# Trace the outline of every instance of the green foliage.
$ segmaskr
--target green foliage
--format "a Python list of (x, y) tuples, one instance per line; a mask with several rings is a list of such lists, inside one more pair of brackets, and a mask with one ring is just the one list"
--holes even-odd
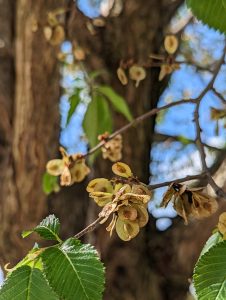
[(89, 104), (86, 111), (83, 122), (83, 128), (87, 138), (91, 147), (93, 147), (97, 144), (98, 140), (98, 134), (102, 134), (106, 131), (111, 132), (112, 130), (112, 119), (110, 111), (109, 106), (105, 98), (100, 95), (96, 94), (94, 94), (93, 98)]
[(80, 101), (80, 95), (81, 89), (76, 89), (75, 93), (69, 97), (70, 107), (68, 114), (67, 119), (66, 125), (68, 125), (72, 116), (76, 109)]
[(99, 92), (107, 98), (111, 103), (116, 111), (120, 113), (126, 117), (128, 121), (130, 121), (132, 120), (132, 116), (128, 106), (125, 100), (112, 89), (111, 87), (107, 86), (99, 86), (97, 90)]
[(104, 269), (103, 265), (100, 261), (97, 253), (91, 245), (84, 245), (74, 238), (70, 238), (64, 242), (60, 241), (58, 236), (60, 224), (58, 219), (55, 216), (51, 215), (45, 219), (32, 231), (24, 233), (24, 237), (34, 231), (39, 233), (44, 239), (54, 239), (58, 241), (56, 245), (44, 248), (40, 248), (36, 246), (28, 253), (26, 257), (13, 268), (6, 279), (0, 291), (0, 300), (35, 300), (39, 299), (44, 300), (73, 300), (77, 299), (82, 300), (101, 300), (104, 287)]
[(89, 245), (83, 245), (77, 240), (70, 238), (63, 243), (60, 247), (53, 247), (49, 248), (43, 252), (42, 257), (44, 267), (44, 271), (50, 284), (60, 297), (60, 299), (71, 300), (79, 299), (80, 300), (98, 300), (102, 299), (102, 294), (104, 286), (104, 276), (103, 265), (99, 260), (96, 251)]
[(42, 238), (49, 240), (55, 240), (61, 242), (60, 238), (59, 237), (59, 233), (60, 223), (58, 217), (57, 219), (54, 215), (50, 215), (44, 219), (41, 223), (32, 230), (26, 231), (25, 230), (22, 234), (23, 237), (27, 237), (29, 235), (34, 232), (38, 233)]
[(23, 266), (18, 268), (10, 274), (2, 287), (0, 291), (0, 300), (23, 300), (27, 299), (32, 300), (36, 300), (40, 299), (45, 300), (55, 300), (59, 299), (48, 284), (47, 280), (45, 278), (42, 273), (39, 269), (27, 266)]
[(218, 231), (216, 232), (210, 236), (201, 252), (200, 257), (201, 259), (201, 256), (205, 254), (209, 249), (220, 242), (224, 241), (223, 240), (222, 236)]
[(195, 289), (199, 300), (207, 300), (226, 299), (226, 278), (225, 274), (226, 266), (226, 241), (219, 242), (217, 235), (215, 233), (215, 237), (213, 237), (209, 243), (210, 248), (203, 254), (198, 261), (195, 268), (193, 277)]
[(59, 191), (60, 188), (58, 182), (58, 178), (55, 176), (51, 175), (46, 172), (43, 176), (42, 181), (42, 188), (45, 194), (49, 195), (50, 193)]
[(189, 8), (191, 8), (192, 11), (195, 16), (204, 23), (217, 30), (221, 31), (222, 33), (226, 33), (226, 24), (225, 20), (226, 12), (226, 0), (187, 0), (187, 4)]

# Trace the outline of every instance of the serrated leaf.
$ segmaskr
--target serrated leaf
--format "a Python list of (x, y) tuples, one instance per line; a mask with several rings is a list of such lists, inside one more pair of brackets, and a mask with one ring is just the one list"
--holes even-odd
[(97, 90), (107, 98), (111, 103), (117, 112), (121, 113), (123, 115), (130, 121), (132, 120), (132, 115), (128, 106), (125, 100), (110, 87), (108, 86), (99, 86)]
[(59, 300), (58, 296), (56, 295), (48, 284), (47, 280), (44, 277), (40, 270), (36, 268), (32, 268), (28, 266), (23, 266), (18, 268), (14, 271), (8, 276), (0, 290), (0, 300), (40, 300), (38, 299), (45, 300)]
[(86, 135), (88, 139), (90, 146), (93, 147), (97, 144), (98, 140), (98, 134), (102, 134), (106, 131), (111, 132), (112, 130), (112, 119), (108, 104), (105, 98), (95, 94), (93, 98), (89, 104), (86, 111), (83, 122), (83, 128)]
[(200, 257), (204, 254), (212, 247), (220, 242), (224, 241), (223, 240), (222, 236), (219, 232), (215, 232), (215, 233), (211, 235), (209, 239), (208, 239), (201, 252)]
[(77, 107), (80, 101), (80, 93), (81, 89), (76, 89), (75, 93), (69, 97), (70, 106), (70, 110), (69, 108), (67, 119), (66, 124), (67, 126), (68, 124), (69, 123), (71, 118)]
[(226, 299), (226, 241), (218, 243), (210, 248), (205, 254), (201, 256), (196, 265), (193, 276), (195, 289), (199, 300), (215, 300)]
[(25, 230), (22, 234), (22, 237), (26, 237), (32, 233), (35, 232), (39, 234), (42, 238), (49, 240), (55, 240), (59, 242), (61, 242), (61, 240), (59, 237), (59, 233), (60, 223), (58, 217), (57, 219), (54, 215), (50, 215), (44, 219), (41, 223), (32, 230), (26, 231)]
[(45, 274), (50, 284), (61, 299), (70, 300), (78, 299), (81, 300), (101, 300), (104, 287), (104, 268), (99, 259), (97, 252), (89, 245), (84, 245), (74, 238), (70, 238), (64, 242), (61, 246), (48, 248), (42, 254), (44, 269)]
[(46, 172), (43, 176), (42, 181), (42, 188), (45, 194), (49, 195), (50, 193), (55, 192), (59, 189), (58, 178), (55, 176), (51, 175)]
[(226, 24), (225, 20), (226, 12), (225, 6), (226, 4), (226, 0), (187, 0), (187, 4), (189, 8), (191, 8), (192, 11), (195, 16), (205, 24), (206, 24), (213, 28), (222, 32), (222, 33), (226, 33)]

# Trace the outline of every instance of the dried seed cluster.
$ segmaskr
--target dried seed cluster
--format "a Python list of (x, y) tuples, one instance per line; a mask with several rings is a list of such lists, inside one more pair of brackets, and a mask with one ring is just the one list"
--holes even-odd
[[(115, 162), (121, 160), (122, 156), (122, 138), (121, 134), (119, 134), (109, 141), (106, 141), (103, 147), (101, 147), (102, 155), (104, 159), (108, 159), (113, 162)], [(110, 134), (106, 133), (97, 137), (100, 141), (103, 140), (107, 140), (107, 139), (109, 135)]]
[(81, 154), (68, 155), (64, 148), (60, 147), (60, 151), (62, 155), (62, 159), (54, 159), (49, 161), (46, 166), (46, 169), (49, 174), (55, 176), (60, 176), (60, 184), (63, 186), (67, 186), (71, 185), (76, 182), (80, 182), (90, 173), (90, 169), (87, 166), (84, 159)]
[(216, 211), (218, 207), (217, 201), (213, 198), (210, 197), (206, 194), (201, 191), (204, 189), (190, 189), (183, 185), (176, 183), (172, 183), (169, 187), (165, 194), (163, 198), (162, 206), (166, 207), (170, 201), (173, 201), (173, 205), (178, 214), (183, 218), (186, 224), (188, 224), (188, 219), (192, 217), (198, 219), (208, 217)]
[(91, 198), (101, 207), (103, 207), (99, 215), (102, 219), (100, 222), (101, 224), (107, 221), (110, 216), (112, 216), (112, 220), (105, 230), (109, 231), (111, 236), (114, 228), (121, 240), (128, 241), (135, 237), (139, 232), (141, 227), (145, 226), (148, 221), (148, 217), (147, 204), (151, 197), (151, 193), (147, 188), (147, 187), (134, 177), (129, 166), (121, 162), (117, 162), (112, 167), (113, 173), (119, 177), (109, 180), (105, 178), (98, 178), (93, 180), (88, 184), (87, 189)]

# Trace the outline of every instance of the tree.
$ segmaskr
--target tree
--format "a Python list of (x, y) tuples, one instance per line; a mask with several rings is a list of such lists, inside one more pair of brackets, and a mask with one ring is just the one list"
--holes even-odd
[[(159, 69), (148, 69), (145, 79), (137, 89), (131, 81), (124, 88), (116, 76), (116, 72), (120, 64), (145, 65), (150, 53), (159, 53), (168, 24), (182, 1), (132, 1), (124, 3), (123, 12), (117, 17), (107, 17), (103, 28), (96, 26), (76, 8), (74, 2), (62, 1), (38, 2), (8, 1), (1, 11), (0, 17), (7, 26), (3, 29), (3, 37), (12, 49), (15, 42), (14, 54), (3, 48), (6, 68), (0, 77), (2, 93), (2, 107), (3, 117), (1, 121), (3, 166), (6, 171), (1, 182), (1, 190), (5, 200), (1, 203), (2, 219), (1, 257), (3, 261), (15, 263), (27, 250), (35, 240), (31, 239), (27, 244), (19, 238), (21, 230), (28, 228), (33, 228), (48, 211), (46, 197), (41, 190), (41, 181), (46, 162), (56, 156), (57, 150), (58, 119), (57, 102), (60, 93), (59, 82), (58, 63), (56, 53), (58, 48), (51, 46), (43, 32), (44, 27), (50, 28), (48, 24), (49, 12), (60, 8), (60, 25), (67, 33), (75, 48), (85, 52), (84, 66), (89, 72), (103, 69), (105, 73), (96, 79), (96, 84), (109, 86), (125, 98), (135, 117), (157, 107), (160, 95), (167, 83), (167, 79), (159, 83)], [(183, 299), (187, 292), (188, 284), (185, 279), (190, 275), (201, 248), (216, 221), (216, 216), (201, 237), (198, 233), (194, 242), (198, 245), (190, 250), (187, 246), (194, 232), (200, 230), (196, 222), (186, 229), (176, 219), (174, 228), (160, 235), (156, 229), (152, 218), (136, 239), (128, 243), (121, 242), (115, 234), (110, 240), (104, 226), (100, 227), (89, 236), (89, 240), (98, 249), (107, 268), (105, 299)], [(73, 235), (95, 219), (98, 213), (96, 207), (84, 199), (85, 183), (63, 190), (57, 195), (51, 195), (49, 210), (59, 216), (63, 224), (63, 238)], [(123, 137), (123, 158), (142, 182), (148, 183), (149, 175), (150, 150), (154, 138), (155, 116), (128, 130)], [(94, 164), (95, 177), (109, 177), (110, 162), (103, 163), (99, 156)], [(126, 122), (125, 117), (114, 112), (114, 128), (121, 128)], [(192, 257), (192, 263), (188, 268), (184, 263), (184, 257)], [(200, 139), (200, 125), (196, 117), (197, 135)], [(215, 78), (223, 61), (221, 61), (216, 67)], [(181, 280), (177, 280), (178, 267), (181, 271)], [(168, 242), (170, 249), (163, 250)], [(9, 85), (4, 84), (8, 75)], [(11, 219), (16, 220), (15, 224), (11, 225)], [(42, 60), (40, 60), (40, 53), (44, 53)], [(200, 152), (203, 158), (203, 150), (200, 146)], [(183, 252), (182, 257), (176, 254)], [(55, 31), (57, 25), (52, 25)], [(17, 29), (12, 35), (13, 28)], [(198, 102), (203, 97), (198, 97)]]

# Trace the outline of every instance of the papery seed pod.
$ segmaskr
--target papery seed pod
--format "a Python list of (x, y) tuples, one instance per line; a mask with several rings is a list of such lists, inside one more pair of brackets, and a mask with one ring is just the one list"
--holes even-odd
[(113, 187), (111, 183), (108, 179), (104, 178), (97, 178), (92, 180), (91, 180), (88, 185), (86, 189), (88, 193), (93, 192), (105, 192), (112, 193), (113, 191)]
[(123, 200), (127, 200), (126, 199), (133, 203), (141, 204), (145, 204), (149, 202), (150, 200), (150, 196), (148, 195), (142, 195), (130, 193), (125, 193), (127, 194), (122, 195), (121, 199)]
[(167, 64), (162, 64), (160, 68), (159, 79), (159, 81), (163, 80), (163, 79), (166, 75), (171, 74), (173, 70), (172, 68), (173, 67)]
[(122, 69), (121, 67), (117, 69), (117, 76), (120, 81), (122, 84), (123, 85), (127, 85), (128, 83), (128, 79), (124, 70), (125, 69)]
[(139, 232), (139, 226), (137, 222), (135, 221), (129, 221), (123, 222), (119, 217), (116, 222), (116, 231), (120, 239), (121, 239), (124, 241), (128, 241), (135, 237)]
[(172, 198), (175, 194), (176, 192), (172, 185), (174, 184), (171, 184), (168, 188), (164, 195), (163, 196), (162, 202), (161, 203), (161, 207), (167, 207), (167, 206), (172, 199)]
[(104, 27), (106, 24), (105, 20), (102, 18), (97, 18), (93, 19), (93, 25), (97, 27)]
[(47, 173), (54, 176), (58, 176), (62, 174), (63, 171), (65, 166), (63, 160), (61, 159), (52, 159), (54, 160), (50, 160), (47, 164), (46, 167)]
[(132, 206), (137, 210), (137, 219), (139, 227), (144, 227), (147, 223), (149, 218), (149, 214), (148, 213), (147, 208), (141, 205), (136, 205), (136, 204)]
[(147, 195), (151, 196), (152, 195), (152, 191), (147, 188), (147, 187), (142, 184), (135, 184), (132, 186), (132, 190), (131, 192), (135, 194), (143, 195)]
[(120, 162), (116, 162), (118, 163), (113, 164), (112, 169), (113, 173), (119, 176), (123, 177), (128, 178), (133, 176), (132, 172), (130, 168), (127, 164)]
[(103, 208), (101, 212), (99, 213), (99, 217), (100, 217), (104, 218), (100, 221), (100, 224), (102, 224), (107, 221), (107, 220), (109, 217), (115, 210), (117, 206), (117, 203), (108, 203), (110, 204), (106, 204)]
[(222, 213), (219, 217), (218, 225), (217, 225), (219, 232), (223, 235), (225, 235), (226, 233), (226, 212)]
[(60, 184), (63, 186), (67, 186), (71, 185), (71, 174), (69, 168), (66, 166), (65, 166), (60, 178)]
[(115, 213), (113, 213), (113, 215), (112, 219), (110, 223), (106, 228), (106, 230), (110, 232), (110, 236), (111, 238), (114, 229), (116, 225), (117, 217)]
[(137, 212), (136, 208), (135, 208), (132, 206), (122, 206), (118, 211), (118, 217), (122, 220), (127, 220), (132, 221), (136, 220), (138, 215)]
[(189, 224), (188, 223), (188, 218), (191, 213), (191, 206), (187, 205), (189, 203), (188, 200), (187, 195), (181, 195), (183, 196), (177, 195), (179, 196), (175, 196), (173, 205), (175, 209), (179, 216), (181, 216), (184, 220), (185, 225)]
[(215, 213), (218, 208), (218, 204), (216, 200), (216, 199), (213, 198), (208, 196), (208, 195), (201, 192), (195, 191), (192, 192), (192, 216), (199, 219), (202, 218), (208, 217), (214, 213)]
[(101, 199), (107, 201), (107, 202), (111, 202), (113, 198), (113, 194), (105, 192), (99, 192), (95, 191), (97, 192), (92, 192), (88, 195), (92, 198), (97, 198), (101, 200)]
[(121, 159), (122, 157), (122, 152), (121, 154), (122, 148), (122, 136), (119, 134), (111, 140), (105, 143), (103, 147), (101, 148), (103, 156), (104, 159), (108, 159), (112, 161), (113, 162), (115, 162)]
[(169, 35), (165, 37), (164, 42), (164, 46), (166, 50), (169, 54), (173, 54), (175, 53), (177, 49), (179, 44), (178, 41), (177, 37), (174, 35)]
[(65, 37), (65, 32), (63, 26), (59, 25), (57, 25), (57, 26), (53, 28), (53, 31), (52, 36), (50, 40), (50, 44), (54, 46), (56, 46), (60, 44), (64, 41)]
[(50, 40), (52, 36), (53, 31), (51, 27), (49, 26), (44, 26), (43, 31), (45, 38), (47, 41), (51, 41)]
[(72, 184), (76, 182), (80, 182), (84, 180), (86, 176), (90, 173), (90, 169), (86, 166), (85, 162), (80, 162), (80, 163), (75, 162), (75, 163), (70, 169), (71, 174)]
[(136, 81), (136, 82), (135, 86), (138, 87), (140, 82), (141, 81), (145, 79), (146, 77), (146, 71), (143, 67), (136, 65), (134, 65), (129, 68), (129, 75), (131, 79)]

